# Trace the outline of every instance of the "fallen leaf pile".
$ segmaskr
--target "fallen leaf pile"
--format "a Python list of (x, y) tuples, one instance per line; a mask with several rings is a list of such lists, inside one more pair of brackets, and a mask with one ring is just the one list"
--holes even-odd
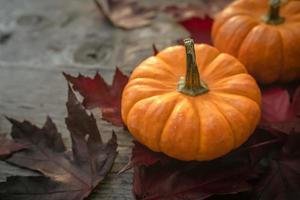
[[(262, 121), (251, 138), (241, 147), (226, 156), (216, 160), (208, 162), (182, 162), (169, 157), (161, 153), (153, 152), (137, 142), (133, 148), (131, 161), (119, 172), (121, 173), (131, 168), (134, 168), (133, 187), (133, 191), (137, 200), (171, 200), (184, 199), (193, 200), (226, 198), (231, 199), (264, 199), (268, 200), (273, 198), (277, 199), (292, 200), (300, 199), (300, 175), (300, 154), (296, 146), (300, 144), (299, 118), (300, 88), (298, 84), (284, 88), (272, 87), (262, 90)], [(88, 97), (93, 94), (96, 90), (89, 94), (87, 90), (79, 89), (78, 84), (86, 82), (87, 80), (91, 81), (91, 88), (98, 80), (103, 78), (99, 77), (92, 79), (85, 77), (73, 78), (74, 89), (79, 91), (84, 97), (85, 104), (89, 104)], [(124, 82), (124, 86), (110, 90), (112, 92), (122, 91), (125, 84), (124, 77), (116, 74), (122, 73), (117, 70), (115, 76), (114, 82)], [(107, 94), (101, 90), (99, 85), (97, 91), (98, 95), (105, 99)], [(93, 103), (103, 109), (102, 104)], [(154, 55), (158, 52), (154, 45)], [(80, 82), (75, 84), (74, 80), (78, 80)], [(278, 124), (285, 125), (277, 127)], [(107, 121), (114, 122), (107, 119)]]
[(19, 199), (26, 200), (36, 199), (51, 200), (60, 200), (64, 199), (73, 200), (80, 200), (86, 198), (99, 183), (103, 180), (105, 176), (110, 170), (117, 154), (116, 149), (117, 148), (116, 137), (114, 133), (112, 137), (108, 143), (103, 143), (102, 139), (97, 127), (96, 121), (93, 115), (88, 115), (76, 98), (72, 90), (70, 88), (67, 103), (68, 116), (66, 119), (66, 125), (71, 134), (72, 144), (72, 148), (71, 152), (67, 152), (61, 136), (52, 120), (49, 117), (43, 127), (39, 128), (27, 121), (21, 122), (8, 118), (13, 125), (11, 135), (14, 141), (27, 144), (26, 148), (11, 155), (6, 161), (17, 166), (39, 172), (42, 176), (27, 177), (17, 176), (8, 178), (6, 182), (0, 183), (0, 200), (15, 200)]

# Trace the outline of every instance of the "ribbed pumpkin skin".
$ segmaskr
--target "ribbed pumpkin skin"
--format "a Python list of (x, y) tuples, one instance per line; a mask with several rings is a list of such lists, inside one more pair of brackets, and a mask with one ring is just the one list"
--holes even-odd
[(284, 82), (289, 82), (300, 78), (300, 27), (300, 1), (291, 1), (281, 6), (280, 15), (285, 18), (285, 22), (278, 25), (270, 25), (263, 22), (261, 17), (268, 13), (269, 8), (268, 4), (269, 0), (237, 0), (229, 6), (217, 16), (213, 26), (212, 36), (214, 45), (222, 52), (228, 53), (238, 58), (246, 67), (251, 75), (253, 75), (257, 81), (266, 84), (277, 81)]
[(247, 72), (244, 66), (233, 57), (227, 54), (221, 53), (216, 49), (207, 45), (195, 45), (196, 56), (198, 68), (201, 79), (207, 84), (210, 91), (204, 94), (195, 97), (186, 95), (177, 91), (177, 87), (178, 81), (181, 76), (185, 76), (186, 67), (185, 48), (182, 46), (176, 46), (170, 47), (162, 51), (157, 55), (149, 58), (142, 62), (133, 72), (128, 83), (123, 92), (122, 99), (122, 117), (129, 130), (135, 139), (154, 151), (163, 153), (180, 160), (210, 160), (221, 156), (238, 147), (247, 140), (255, 128), (260, 117), (260, 104), (261, 94), (256, 82)]

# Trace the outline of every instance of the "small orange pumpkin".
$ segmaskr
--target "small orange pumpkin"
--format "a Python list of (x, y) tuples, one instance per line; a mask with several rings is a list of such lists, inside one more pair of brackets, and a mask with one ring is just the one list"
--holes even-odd
[(213, 27), (212, 36), (214, 45), (221, 51), (232, 55), (238, 58), (246, 67), (251, 75), (253, 75), (259, 82), (267, 84), (277, 81), (285, 82), (289, 82), (300, 78), (300, 14), (300, 1), (290, 1), (283, 3), (279, 0), (237, 0), (230, 5), (216, 17)]
[(184, 40), (185, 46), (174, 46), (166, 49), (142, 62), (133, 72), (122, 94), (122, 118), (134, 138), (154, 151), (164, 153), (172, 157), (182, 160), (210, 160), (224, 155), (244, 143), (254, 130), (260, 117), (260, 102), (261, 96), (260, 91), (255, 81), (247, 72), (244, 66), (235, 58), (227, 54), (221, 53), (215, 48), (204, 44), (194, 46), (193, 39)]

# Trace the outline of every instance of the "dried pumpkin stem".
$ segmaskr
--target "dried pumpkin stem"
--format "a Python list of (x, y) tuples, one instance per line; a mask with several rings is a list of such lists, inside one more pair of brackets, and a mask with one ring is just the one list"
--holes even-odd
[(277, 25), (284, 23), (285, 20), (286, 19), (280, 16), (280, 12), (281, 0), (269, 0), (269, 6), (270, 4), (269, 12), (263, 17), (263, 21), (268, 24)]
[(184, 43), (186, 50), (186, 57), (187, 69), (185, 78), (183, 77), (180, 78), (178, 86), (178, 91), (179, 91), (187, 95), (194, 96), (195, 96), (208, 92), (209, 90), (207, 86), (200, 78), (200, 77), (196, 61), (196, 57), (194, 45), (194, 41), (191, 39), (186, 39), (185, 38)]

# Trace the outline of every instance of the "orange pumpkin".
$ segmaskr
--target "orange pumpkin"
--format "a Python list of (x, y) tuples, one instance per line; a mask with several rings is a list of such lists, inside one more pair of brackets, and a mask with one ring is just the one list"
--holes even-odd
[(246, 67), (251, 75), (253, 75), (259, 82), (267, 84), (277, 81), (284, 82), (292, 81), (300, 78), (300, 14), (300, 1), (290, 1), (281, 4), (280, 0), (237, 0), (229, 6), (216, 17), (213, 27), (212, 36), (214, 45), (221, 51), (232, 55), (238, 58)]
[(254, 130), (260, 117), (260, 104), (261, 94), (256, 82), (247, 72), (244, 66), (235, 58), (227, 54), (221, 53), (215, 48), (204, 44), (194, 45), (193, 40), (185, 39), (185, 46), (174, 46), (166, 49), (142, 62), (133, 72), (122, 94), (122, 118), (134, 138), (154, 151), (164, 153), (172, 157), (182, 160), (210, 160), (224, 155), (244, 143)]

